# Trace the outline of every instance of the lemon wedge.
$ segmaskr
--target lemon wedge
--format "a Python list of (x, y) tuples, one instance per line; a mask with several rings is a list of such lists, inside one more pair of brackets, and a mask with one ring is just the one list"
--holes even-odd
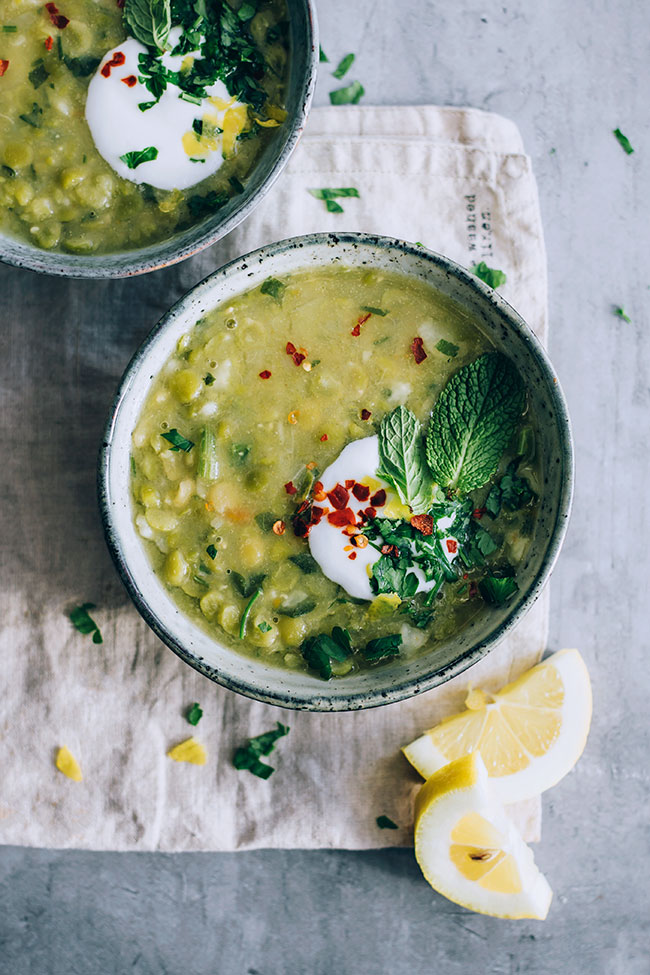
[(83, 778), (80, 766), (75, 758), (66, 746), (63, 746), (58, 749), (55, 760), (56, 768), (72, 781), (82, 781)]
[(452, 901), (471, 910), (496, 917), (545, 919), (553, 896), (550, 886), (535, 864), (532, 853), (506, 815), (492, 791), (485, 766), (479, 752), (474, 752), (452, 762), (432, 775), (422, 787), (415, 800), (415, 855), (425, 878), (434, 889)]
[(204, 746), (192, 736), (178, 744), (168, 751), (167, 756), (177, 762), (185, 762), (197, 765), (206, 765), (207, 755)]
[(493, 695), (476, 689), (468, 693), (465, 711), (448, 718), (402, 749), (405, 756), (425, 779), (451, 761), (475, 751), (480, 752), (491, 780), (495, 796), (504, 804), (530, 798), (553, 786), (572, 769), (584, 749), (590, 725), (592, 709), (591, 686), (587, 669), (579, 652), (574, 649), (557, 652)]

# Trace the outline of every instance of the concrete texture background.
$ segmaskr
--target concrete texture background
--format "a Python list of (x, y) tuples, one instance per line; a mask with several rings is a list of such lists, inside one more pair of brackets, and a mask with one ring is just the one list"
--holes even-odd
[[(648, 663), (647, 582), (650, 571), (648, 514), (650, 381), (648, 184), (650, 149), (648, 114), (650, 13), (645, 0), (558, 0), (443, 4), (436, 0), (320, 0), (321, 41), (333, 65), (349, 50), (358, 54), (351, 76), (364, 82), (367, 103), (433, 103), (485, 107), (515, 119), (536, 167), (549, 256), (551, 353), (567, 395), (575, 431), (578, 478), (574, 517), (553, 582), (550, 649), (578, 645), (592, 670), (595, 717), (586, 751), (577, 769), (544, 799), (543, 839), (535, 853), (556, 894), (547, 923), (503, 922), (467, 913), (431, 893), (408, 850), (369, 853), (273, 851), (230, 854), (98, 854), (5, 848), (0, 851), (0, 974), (5, 975), (178, 975), (420, 975), (438, 973), (641, 975), (650, 972), (648, 850)], [(35, 318), (38, 298), (79, 308), (90, 294), (110, 301), (117, 334), (108, 337), (124, 361), (144, 332), (118, 335), (120, 302), (135, 294), (152, 296), (152, 315), (172, 301), (164, 289), (167, 273), (109, 287), (54, 281), (4, 267), (5, 321), (25, 319), (24, 294)], [(337, 86), (324, 65), (316, 102), (326, 103), (328, 90)], [(619, 125), (637, 150), (626, 157), (611, 133)], [(614, 306), (623, 305), (633, 321), (629, 325), (614, 315)]]

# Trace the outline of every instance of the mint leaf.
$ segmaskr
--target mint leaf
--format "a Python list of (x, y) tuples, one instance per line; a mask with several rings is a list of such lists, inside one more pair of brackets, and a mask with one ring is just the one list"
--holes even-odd
[(135, 169), (142, 164), (156, 159), (158, 155), (158, 149), (152, 146), (140, 150), (136, 150), (125, 153), (119, 157), (129, 169)]
[(349, 53), (340, 61), (336, 69), (332, 73), (333, 77), (340, 80), (348, 71), (355, 59), (355, 55), (353, 53)]
[(136, 39), (149, 48), (157, 48), (161, 51), (165, 51), (171, 25), (171, 9), (170, 0), (125, 0), (123, 14), (124, 19), (127, 29)]
[(69, 611), (69, 618), (73, 625), (83, 635), (92, 634), (92, 642), (100, 645), (103, 641), (101, 633), (97, 624), (89, 615), (88, 610), (96, 608), (93, 603), (85, 603)]
[(426, 457), (434, 478), (440, 485), (465, 493), (480, 487), (493, 477), (501, 457), (513, 435), (525, 406), (525, 392), (521, 378), (510, 360), (499, 353), (486, 353), (454, 374), (440, 395), (433, 411), (426, 442)]
[(197, 702), (195, 702), (187, 709), (186, 718), (191, 725), (196, 726), (203, 715), (203, 711)]
[(632, 154), (634, 150), (629, 140), (622, 132), (619, 127), (612, 131), (621, 146), (628, 155)]
[(435, 348), (446, 356), (452, 358), (456, 356), (460, 347), (444, 339), (440, 339), (436, 344)]
[(410, 506), (414, 514), (426, 513), (432, 504), (434, 486), (426, 461), (420, 423), (412, 412), (404, 406), (399, 406), (382, 419), (379, 434), (379, 448), (380, 464), (377, 475), (392, 485), (398, 493), (403, 503)]
[(365, 90), (359, 81), (354, 81), (347, 86), (333, 91), (329, 92), (330, 101), (332, 105), (357, 104), (365, 93)]
[(501, 270), (491, 268), (483, 261), (471, 267), (471, 272), (482, 280), (492, 288), (495, 289), (506, 283), (506, 274)]

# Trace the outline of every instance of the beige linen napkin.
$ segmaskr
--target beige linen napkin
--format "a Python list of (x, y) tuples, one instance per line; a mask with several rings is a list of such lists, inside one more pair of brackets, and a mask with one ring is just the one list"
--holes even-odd
[[(192, 671), (157, 641), (113, 582), (89, 577), (79, 578), (79, 602), (103, 591), (106, 597), (95, 613), (106, 640), (100, 649), (72, 630), (64, 615), (74, 595), (57, 578), (57, 532), (52, 532), (51, 572), (36, 594), (20, 565), (2, 558), (3, 626), (0, 648), (4, 687), (0, 723), (0, 840), (14, 844), (120, 850), (231, 850), (261, 847), (331, 847), (359, 849), (411, 843), (412, 800), (420, 781), (398, 751), (401, 745), (461, 706), (469, 683), (495, 689), (537, 661), (546, 645), (549, 594), (544, 593), (519, 627), (477, 666), (446, 685), (408, 702), (353, 714), (300, 714), (253, 702), (215, 686)], [(419, 241), (467, 266), (481, 260), (508, 272), (503, 294), (546, 340), (546, 282), (545, 257), (535, 181), (516, 126), (503, 118), (473, 110), (428, 107), (338, 108), (314, 109), (306, 132), (285, 173), (251, 218), (219, 245), (183, 266), (177, 278), (188, 286), (226, 260), (272, 240), (316, 230), (359, 230)], [(268, 761), (278, 770), (267, 782), (232, 768), (232, 751), (249, 737), (272, 728), (278, 718), (291, 727)], [(205, 767), (172, 763), (165, 751), (192, 732), (182, 713), (195, 700), (206, 712), (195, 732), (209, 751)], [(66, 495), (65, 431), (54, 429), (50, 484), (74, 534), (75, 498)], [(23, 498), (14, 489), (12, 519), (35, 502), (26, 442), (16, 441), (13, 463), (26, 485)], [(342, 200), (344, 214), (329, 214), (308, 188), (356, 186), (361, 197)], [(67, 744), (82, 766), (84, 782), (71, 782), (54, 769), (55, 748)], [(528, 839), (538, 837), (541, 805), (537, 799), (512, 810)], [(400, 825), (399, 831), (377, 829), (375, 819), (383, 813)], [(63, 362), (60, 383), (76, 374)]]

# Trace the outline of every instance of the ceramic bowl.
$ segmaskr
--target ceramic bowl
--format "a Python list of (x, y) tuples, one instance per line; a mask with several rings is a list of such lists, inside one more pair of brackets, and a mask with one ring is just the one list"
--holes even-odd
[[(454, 262), (423, 248), (393, 239), (346, 233), (307, 235), (266, 246), (217, 270), (183, 297), (156, 326), (128, 365), (111, 411), (99, 462), (99, 500), (107, 541), (116, 566), (139, 612), (163, 642), (195, 669), (217, 683), (255, 699), (285, 707), (319, 711), (355, 710), (403, 700), (451, 679), (486, 655), (517, 623), (530, 608), (549, 577), (564, 538), (572, 497), (573, 465), (570, 425), (563, 395), (549, 359), (529, 327), (501, 296)], [(178, 340), (206, 311), (273, 276), (286, 275), (302, 269), (335, 265), (383, 268), (426, 281), (459, 303), (494, 344), (518, 366), (540, 422), (543, 490), (532, 543), (525, 563), (518, 568), (519, 596), (503, 608), (486, 607), (467, 626), (427, 654), (414, 659), (393, 661), (338, 680), (325, 681), (309, 673), (285, 670), (234, 652), (183, 613), (151, 568), (144, 545), (135, 528), (130, 493), (130, 460), (131, 436), (152, 381), (175, 348)]]
[(288, 114), (285, 123), (277, 129), (255, 165), (243, 193), (232, 198), (222, 209), (195, 225), (165, 240), (140, 248), (117, 253), (97, 255), (75, 255), (44, 250), (13, 238), (0, 236), (0, 261), (48, 274), (77, 278), (108, 278), (132, 276), (161, 268), (186, 259), (216, 242), (232, 230), (251, 213), (267, 193), (286, 165), (304, 129), (315, 85), (319, 48), (318, 44), (315, 0), (288, 0), (291, 51), (286, 106)]

